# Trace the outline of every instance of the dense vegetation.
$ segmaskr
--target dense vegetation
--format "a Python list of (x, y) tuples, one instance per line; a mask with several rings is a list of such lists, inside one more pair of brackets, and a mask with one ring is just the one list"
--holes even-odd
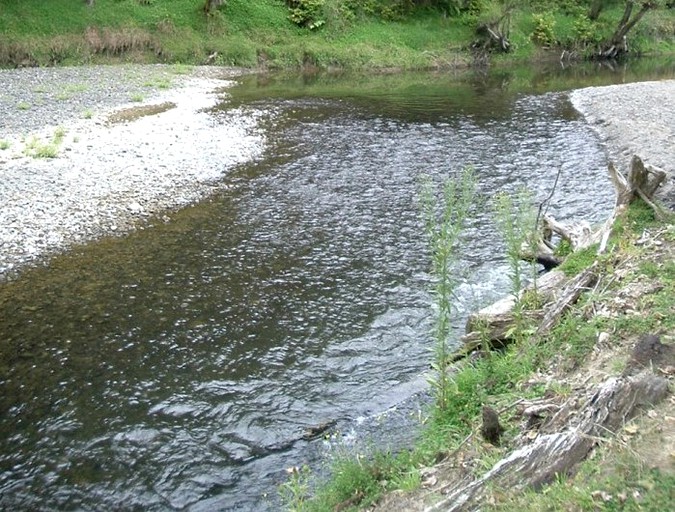
[[(484, 0), (95, 0), (3, 0), (0, 6), (0, 65), (19, 66), (71, 64), (116, 60), (206, 63), (251, 67), (260, 66), (283, 68), (307, 66), (356, 68), (418, 68), (451, 67), (491, 53), (509, 52), (509, 59), (528, 59), (547, 55), (577, 58), (596, 55), (603, 43), (609, 43), (617, 31), (625, 14), (626, 0), (526, 0), (516, 1)], [(629, 53), (672, 53), (675, 49), (675, 9), (666, 0), (646, 1), (627, 2), (634, 6), (629, 20), (640, 18), (628, 33)]]

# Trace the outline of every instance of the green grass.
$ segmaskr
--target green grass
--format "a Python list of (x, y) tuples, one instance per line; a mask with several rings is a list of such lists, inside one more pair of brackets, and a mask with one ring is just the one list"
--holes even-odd
[(561, 478), (547, 487), (545, 493), (537, 493), (531, 490), (527, 490), (500, 502), (498, 505), (484, 508), (488, 510), (516, 510), (524, 512), (533, 512), (565, 510), (659, 512), (669, 510), (673, 502), (673, 490), (675, 486), (675, 475), (656, 469), (649, 469), (647, 462), (640, 459), (640, 454), (626, 450), (618, 457), (613, 457), (610, 461), (613, 470), (609, 472), (600, 465), (597, 459), (587, 461), (582, 464), (578, 475), (574, 478)]
[(24, 155), (34, 158), (54, 158), (58, 157), (60, 147), (64, 140), (67, 133), (65, 129), (57, 126), (50, 142), (44, 142), (35, 136), (28, 140), (23, 150)]
[(57, 145), (53, 143), (45, 143), (36, 137), (32, 137), (27, 143), (24, 149), (24, 154), (34, 158), (56, 158), (58, 155), (59, 149)]
[(11, 145), (12, 144), (8, 141), (3, 139), (0, 139), (0, 150), (8, 150)]
[(87, 86), (83, 84), (68, 84), (55, 95), (57, 100), (65, 101), (70, 99), (74, 97), (74, 96), (87, 90)]
[[(502, 13), (501, 3), (496, 0), (485, 0), (485, 11), (477, 16), (448, 17), (429, 9), (415, 9), (397, 16), (381, 8), (386, 2), (372, 0), (347, 13), (336, 0), (327, 0), (319, 18), (325, 22), (317, 31), (298, 27), (289, 20), (289, 10), (281, 0), (230, 0), (211, 16), (204, 16), (201, 0), (159, 0), (146, 4), (133, 0), (97, 0), (92, 7), (70, 0), (26, 0), (22, 2), (4, 2), (0, 24), (0, 64), (68, 64), (116, 60), (203, 63), (208, 55), (216, 54), (216, 64), (281, 68), (307, 66), (357, 68), (398, 68), (413, 69), (454, 66), (470, 61), (468, 49), (473, 40), (476, 23), (492, 20)], [(610, 35), (621, 14), (621, 6), (608, 7), (597, 22), (581, 30), (580, 14), (557, 7), (555, 3), (535, 2), (536, 10), (526, 3), (514, 10), (511, 20), (512, 53), (496, 60), (523, 60), (549, 53), (558, 59), (561, 47), (585, 52), (584, 32), (598, 38)], [(675, 51), (675, 13), (672, 9), (649, 13), (636, 29), (630, 40), (638, 51), (650, 53)], [(536, 26), (534, 14), (547, 15), (552, 22), (552, 38), (558, 46), (549, 51), (543, 50), (531, 38)], [(363, 5), (380, 6), (371, 12)]]
[(594, 244), (588, 247), (568, 254), (563, 262), (558, 268), (567, 274), (565, 275), (572, 276), (577, 274), (591, 266), (597, 259), (598, 244)]

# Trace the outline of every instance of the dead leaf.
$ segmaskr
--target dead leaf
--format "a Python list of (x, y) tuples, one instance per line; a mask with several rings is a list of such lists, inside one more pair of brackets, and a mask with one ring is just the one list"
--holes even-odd
[(634, 435), (639, 431), (639, 427), (635, 424), (629, 424), (631, 425), (626, 425), (623, 430), (626, 434), (630, 435)]

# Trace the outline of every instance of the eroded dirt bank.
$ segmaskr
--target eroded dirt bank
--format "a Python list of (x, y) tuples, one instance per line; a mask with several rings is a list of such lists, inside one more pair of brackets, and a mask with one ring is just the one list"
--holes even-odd
[(78, 68), (43, 68), (0, 71), (0, 148), (0, 279), (9, 277), (26, 264), (45, 260), (51, 254), (104, 235), (124, 232), (138, 225), (139, 221), (167, 210), (194, 202), (210, 192), (220, 177), (235, 165), (253, 159), (263, 150), (264, 139), (256, 118), (239, 108), (211, 114), (208, 110), (222, 100), (231, 79), (242, 72), (234, 69), (166, 66), (99, 66)]

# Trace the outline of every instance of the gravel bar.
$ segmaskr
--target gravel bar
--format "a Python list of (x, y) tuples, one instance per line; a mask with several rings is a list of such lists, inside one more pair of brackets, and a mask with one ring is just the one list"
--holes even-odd
[(49, 261), (49, 256), (105, 235), (128, 232), (152, 216), (197, 201), (213, 191), (213, 187), (233, 166), (253, 159), (261, 154), (266, 141), (255, 114), (244, 107), (208, 112), (210, 108), (224, 100), (225, 90), (244, 71), (224, 68), (147, 65), (7, 70), (0, 70), (0, 280), (11, 278), (28, 265)]
[(646, 163), (659, 167), (668, 173), (668, 180), (661, 188), (657, 196), (672, 208), (675, 208), (675, 79), (662, 81), (644, 82), (579, 89), (571, 92), (571, 100), (576, 109), (582, 113), (601, 138), (608, 152), (608, 156), (622, 172), (626, 173), (633, 155), (639, 155)]

